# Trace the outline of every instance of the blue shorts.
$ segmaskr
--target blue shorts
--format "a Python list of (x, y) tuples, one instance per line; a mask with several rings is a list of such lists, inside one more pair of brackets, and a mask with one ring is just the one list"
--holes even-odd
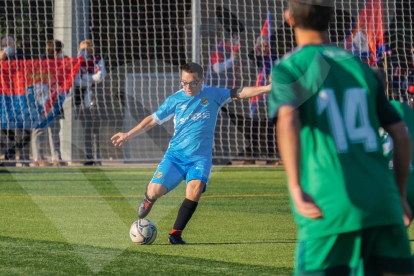
[[(166, 155), (161, 161), (150, 183), (155, 183), (160, 184), (164, 186), (168, 189), (167, 193), (174, 189), (180, 184), (182, 180), (186, 179), (186, 184), (192, 180), (200, 180), (207, 184), (210, 176), (212, 164), (212, 159), (207, 157), (205, 158), (201, 158), (195, 161), (184, 162), (171, 156)], [(204, 193), (207, 187), (203, 191)]]

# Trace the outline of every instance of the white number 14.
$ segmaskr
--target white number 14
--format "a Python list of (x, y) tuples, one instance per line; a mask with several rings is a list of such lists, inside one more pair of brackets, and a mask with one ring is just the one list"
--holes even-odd
[(366, 152), (378, 151), (378, 145), (377, 136), (369, 121), (367, 97), (364, 88), (350, 88), (344, 92), (343, 116), (342, 116), (333, 89), (325, 89), (320, 92), (317, 99), (317, 112), (319, 116), (326, 110), (330, 127), (337, 149), (338, 153), (343, 153), (348, 152), (348, 140), (353, 144), (362, 143)]

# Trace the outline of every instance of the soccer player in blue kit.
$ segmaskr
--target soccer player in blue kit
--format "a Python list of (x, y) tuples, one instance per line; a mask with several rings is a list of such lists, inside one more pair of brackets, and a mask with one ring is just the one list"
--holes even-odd
[(146, 190), (144, 198), (138, 208), (138, 217), (143, 218), (147, 216), (156, 200), (175, 188), (185, 179), (187, 185), (185, 198), (181, 205), (174, 225), (167, 241), (171, 244), (185, 244), (185, 241), (181, 238), (181, 234), (197, 207), (201, 195), (206, 189), (212, 166), (212, 152), (214, 133), (218, 112), (223, 105), (235, 100), (253, 97), (270, 91), (270, 86), (247, 87), (231, 89), (203, 86), (204, 76), (203, 68), (198, 64), (190, 62), (182, 66), (181, 79), (181, 84), (183, 88), (167, 98), (154, 114), (147, 117), (134, 128), (127, 133), (117, 133), (110, 139), (115, 146), (120, 146), (125, 142), (144, 133), (153, 127), (161, 124), (175, 116), (174, 121), (174, 135), (171, 139), (167, 150)]

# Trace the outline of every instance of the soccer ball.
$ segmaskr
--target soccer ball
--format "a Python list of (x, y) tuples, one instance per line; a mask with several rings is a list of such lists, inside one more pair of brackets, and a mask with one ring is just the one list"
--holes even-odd
[(147, 219), (139, 219), (132, 224), (130, 230), (130, 237), (132, 241), (133, 242), (138, 245), (142, 245), (147, 244), (147, 245), (152, 244), (155, 240), (157, 236), (157, 229), (153, 222)]

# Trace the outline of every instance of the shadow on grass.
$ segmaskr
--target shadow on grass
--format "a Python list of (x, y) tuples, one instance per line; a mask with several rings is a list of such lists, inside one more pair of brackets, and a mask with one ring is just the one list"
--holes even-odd
[[(262, 245), (269, 244), (295, 244), (297, 240), (295, 239), (291, 239), (289, 240), (266, 241), (256, 241), (236, 242), (221, 242), (201, 243), (193, 243), (189, 242), (184, 246), (201, 246), (199, 245), (206, 246), (212, 246), (231, 245), (257, 245), (264, 244)], [(150, 246), (170, 246), (172, 245), (166, 244), (154, 244)]]
[(11, 174), (11, 172), (7, 169), (4, 168), (0, 169), (0, 174)]
[[(43, 241), (6, 237), (0, 236), (0, 275), (59, 275), (63, 274), (68, 275), (137, 275), (140, 271), (145, 274), (164, 275), (292, 275), (292, 267), (275, 267), (271, 264), (264, 266), (230, 262), (213, 260), (201, 256), (189, 257), (181, 256), (175, 252), (176, 247), (166, 246), (162, 252), (158, 246), (157, 253), (149, 252), (150, 247), (146, 246), (138, 247), (134, 245), (123, 251), (117, 249), (82, 245), (75, 245), (63, 242)], [(88, 256), (88, 263), (96, 266), (92, 271), (81, 256)], [(105, 255), (115, 257), (109, 262), (105, 262)], [(97, 265), (100, 270), (95, 270)]]

